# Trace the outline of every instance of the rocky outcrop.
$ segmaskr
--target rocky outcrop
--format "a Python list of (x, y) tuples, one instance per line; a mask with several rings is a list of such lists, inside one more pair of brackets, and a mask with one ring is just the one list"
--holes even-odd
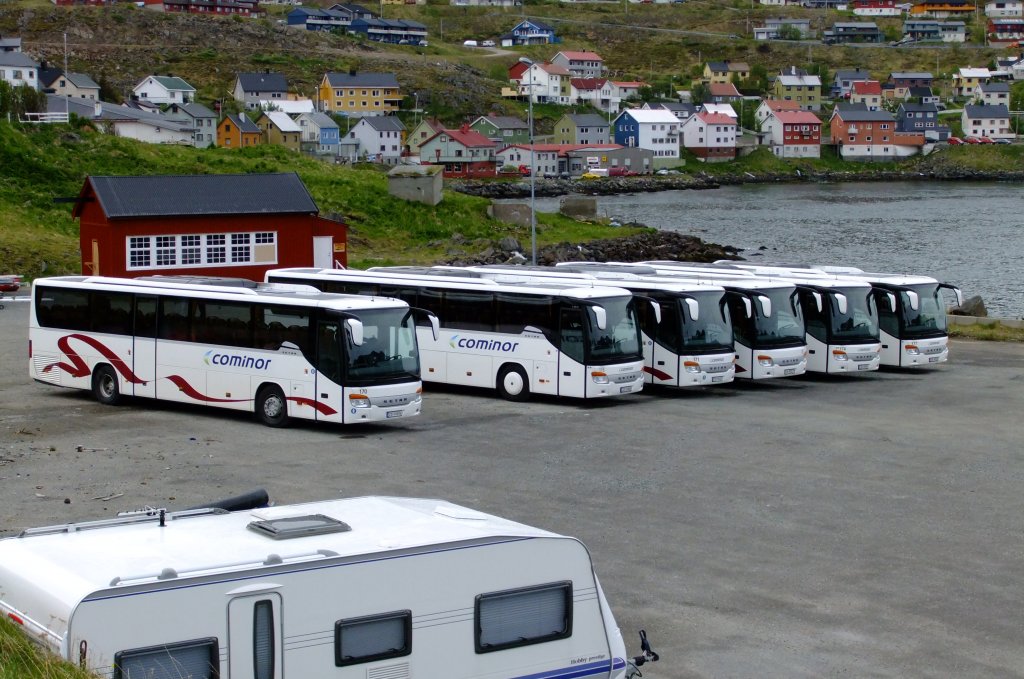
[[(664, 231), (651, 231), (626, 237), (598, 240), (580, 244), (566, 242), (539, 249), (537, 260), (539, 265), (553, 265), (558, 262), (575, 261), (587, 261), (606, 262), (612, 261), (629, 262), (645, 260), (664, 260), (709, 262), (721, 259), (740, 259), (737, 248), (706, 242), (697, 237)], [(451, 256), (439, 263), (459, 266), (485, 264), (510, 263), (524, 263), (530, 260), (529, 251), (524, 251), (514, 238), (505, 238), (500, 241), (490, 243), (475, 253)]]
[(978, 317), (987, 317), (988, 313), (982, 298), (979, 296), (974, 296), (965, 299), (962, 305), (948, 310), (949, 314), (954, 315)]

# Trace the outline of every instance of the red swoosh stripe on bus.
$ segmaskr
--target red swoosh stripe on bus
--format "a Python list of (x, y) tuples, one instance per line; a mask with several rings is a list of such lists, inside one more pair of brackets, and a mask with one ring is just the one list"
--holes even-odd
[(656, 368), (645, 366), (643, 369), (643, 371), (648, 373), (660, 380), (671, 380), (672, 376), (669, 374)]
[(327, 416), (337, 414), (336, 410), (327, 405), (315, 400), (303, 397), (288, 397), (287, 400), (296, 402), (302, 405), (310, 405), (323, 415)]
[(52, 368), (57, 367), (68, 372), (72, 377), (83, 377), (90, 374), (89, 367), (83, 358), (70, 347), (70, 340), (75, 339), (79, 340), (93, 348), (109, 361), (114, 368), (129, 382), (135, 384), (144, 384), (145, 382), (136, 375), (117, 354), (96, 339), (77, 333), (62, 337), (58, 341), (58, 348), (70, 359), (71, 363), (59, 362), (48, 365), (43, 368), (43, 373), (49, 372)]

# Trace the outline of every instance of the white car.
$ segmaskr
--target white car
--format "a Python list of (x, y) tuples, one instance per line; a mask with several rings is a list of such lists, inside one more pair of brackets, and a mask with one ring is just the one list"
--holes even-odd
[(496, 43), (492, 40), (485, 40), (480, 43), (484, 47), (494, 47)]

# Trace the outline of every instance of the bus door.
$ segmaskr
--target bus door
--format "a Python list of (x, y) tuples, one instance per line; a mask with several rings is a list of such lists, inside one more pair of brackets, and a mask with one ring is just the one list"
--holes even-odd
[(576, 306), (564, 306), (560, 312), (560, 352), (558, 370), (558, 396), (586, 397), (586, 367), (585, 360), (587, 335), (583, 308)]
[(228, 679), (284, 679), (283, 669), (283, 633), (281, 595), (276, 592), (266, 592), (261, 594), (236, 596), (228, 601)]
[[(343, 365), (342, 338), (345, 336), (341, 321), (336, 319), (324, 320), (318, 320), (316, 337), (315, 358), (316, 378), (314, 399), (316, 403), (316, 419), (324, 421), (343, 422), (345, 418), (345, 410), (350, 407), (344, 398), (343, 379)], [(307, 382), (303, 382), (304, 388), (314, 386)], [(293, 382), (293, 391), (298, 384)]]
[(134, 337), (131, 366), (132, 370), (140, 381), (133, 384), (133, 395), (153, 398), (156, 397), (156, 346), (157, 300), (156, 296), (136, 295), (134, 299), (134, 324), (133, 333)]
[(649, 378), (647, 381), (656, 385), (666, 385), (678, 386), (680, 382), (680, 357), (676, 350), (682, 349), (683, 343), (681, 334), (683, 323), (680, 299), (670, 298), (661, 302), (661, 323), (657, 322), (649, 304), (639, 304), (638, 308), (642, 310), (643, 316), (645, 368)]

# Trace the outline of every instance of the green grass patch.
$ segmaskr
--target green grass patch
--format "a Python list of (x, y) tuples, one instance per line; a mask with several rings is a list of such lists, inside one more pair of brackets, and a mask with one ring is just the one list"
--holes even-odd
[(14, 624), (4, 618), (0, 618), (0, 679), (95, 679), (95, 675), (86, 672), (71, 664), (67, 663), (35, 644)]
[(1024, 328), (1014, 328), (995, 322), (990, 323), (979, 323), (968, 325), (950, 325), (948, 332), (950, 337), (961, 339), (970, 339), (983, 341), (1018, 342), (1024, 342)]

